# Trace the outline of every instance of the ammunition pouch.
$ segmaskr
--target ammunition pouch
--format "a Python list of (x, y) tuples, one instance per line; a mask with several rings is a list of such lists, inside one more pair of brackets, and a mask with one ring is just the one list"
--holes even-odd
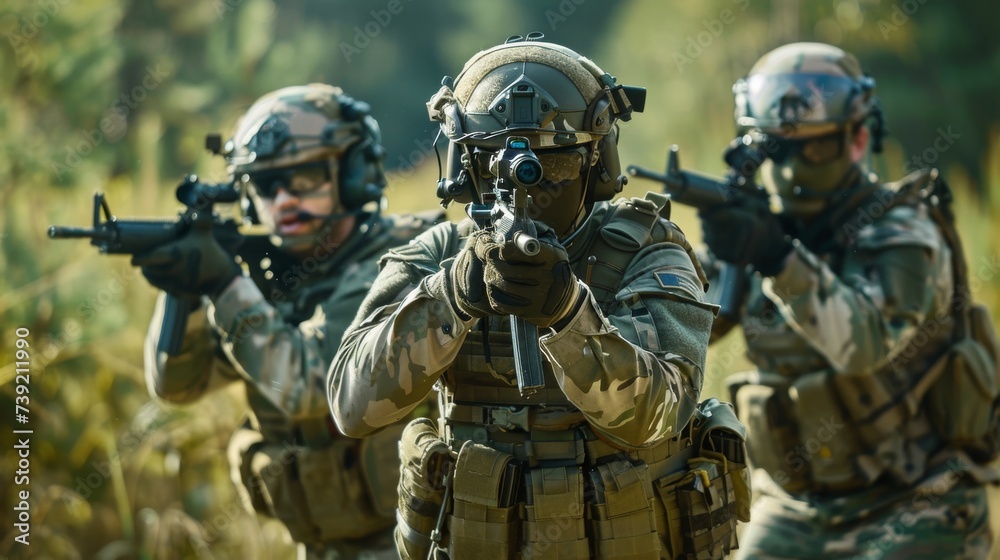
[(806, 459), (798, 456), (796, 447), (799, 441), (798, 419), (793, 415), (789, 393), (790, 383), (787, 378), (773, 374), (759, 374), (753, 372), (733, 375), (728, 379), (727, 384), (739, 417), (749, 432), (768, 436), (751, 438), (747, 443), (749, 458), (755, 467), (765, 469), (780, 486), (793, 493), (807, 491), (811, 485), (811, 469)]
[(767, 437), (753, 438), (748, 442), (749, 457), (755, 467), (764, 469), (779, 486), (792, 493), (815, 493), (848, 491), (862, 487), (876, 478), (882, 471), (869, 454), (869, 448), (859, 440), (857, 429), (844, 416), (834, 384), (826, 372), (808, 374), (793, 380), (782, 375), (753, 372), (733, 375), (727, 383), (739, 416), (752, 433), (767, 434)]
[(510, 455), (467, 440), (457, 455), (453, 485), (452, 514), (448, 517), (449, 549), (451, 558), (485, 558), (512, 559), (517, 557), (514, 547), (517, 542), (520, 522), (516, 493), (520, 485), (521, 471), (519, 463)]
[(597, 466), (590, 471), (590, 479), (594, 494), (594, 504), (590, 506), (594, 535), (595, 556), (601, 558), (641, 558), (658, 557), (661, 547), (661, 543), (657, 528), (655, 496), (647, 465), (626, 460), (615, 460)]
[(998, 379), (998, 359), (1000, 348), (987, 310), (980, 305), (972, 305), (968, 311), (968, 335), (953, 344), (925, 375), (939, 377), (924, 397), (929, 418), (935, 429), (949, 445), (962, 449), (977, 461), (988, 462), (994, 459), (1000, 451), (1000, 414), (997, 409), (1000, 395), (1000, 383)]
[[(745, 454), (745, 431), (730, 405), (711, 399), (700, 404), (685, 433), (654, 447), (622, 450), (600, 437), (572, 411), (556, 414), (532, 407), (526, 413), (511, 407), (457, 405), (445, 406), (446, 434), (453, 448), (461, 446), (455, 463), (451, 497), (442, 504), (446, 489), (427, 483), (426, 459), (429, 450), (443, 456), (434, 426), (428, 421), (415, 421), (404, 433), (400, 449), (404, 467), (400, 487), (400, 520), (396, 539), (405, 558), (424, 558), (432, 545), (430, 536), (441, 509), (449, 513), (442, 547), (446, 547), (451, 558), (639, 558), (662, 557), (721, 558), (736, 546), (736, 522), (749, 520), (750, 490)], [(529, 431), (500, 427), (522, 416), (528, 417)], [(427, 498), (409, 501), (403, 498), (420, 492)], [(497, 420), (490, 424), (472, 424), (477, 419)], [(567, 418), (577, 420), (568, 428), (562, 425)], [(535, 424), (550, 421), (543, 429)]]
[(440, 438), (435, 423), (427, 418), (419, 418), (412, 421), (404, 428), (399, 444), (399, 461), (401, 465), (398, 492), (397, 526), (395, 532), (397, 549), (403, 559), (426, 559), (432, 545), (431, 535), (435, 529), (444, 504), (446, 476), (451, 472), (453, 462), (449, 448)]
[[(355, 440), (343, 437), (334, 439), (326, 447), (316, 448), (260, 441), (253, 444), (243, 453), (240, 471), (254, 507), (258, 512), (277, 518), (285, 524), (294, 540), (305, 543), (322, 543), (345, 539), (363, 538), (393, 524), (392, 506), (395, 502), (393, 490), (398, 479), (397, 462), (392, 458), (400, 430), (386, 429), (364, 440)], [(388, 461), (384, 456), (389, 448)]]
[(657, 481), (656, 489), (662, 500), (671, 522), (669, 536), (671, 557), (687, 555), (699, 559), (722, 558), (738, 546), (736, 527), (738, 521), (749, 522), (750, 516), (751, 490), (745, 452), (746, 429), (737, 418), (732, 405), (712, 398), (700, 403), (693, 419), (691, 432), (695, 455), (687, 464), (687, 470)]

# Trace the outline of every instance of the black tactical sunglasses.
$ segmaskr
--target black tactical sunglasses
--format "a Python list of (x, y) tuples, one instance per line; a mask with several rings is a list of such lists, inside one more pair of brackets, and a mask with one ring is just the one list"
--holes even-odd
[(244, 177), (244, 181), (252, 186), (260, 197), (271, 199), (275, 198), (279, 189), (283, 188), (290, 194), (297, 197), (304, 196), (317, 190), (332, 179), (328, 162), (320, 161), (289, 167), (264, 170), (247, 173)]

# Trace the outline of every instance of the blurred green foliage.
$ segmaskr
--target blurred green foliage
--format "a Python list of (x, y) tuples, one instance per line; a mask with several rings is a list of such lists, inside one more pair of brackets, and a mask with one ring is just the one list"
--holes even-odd
[[(456, 75), (467, 57), (512, 35), (537, 30), (589, 57), (624, 83), (648, 87), (647, 111), (622, 126), (622, 161), (660, 167), (669, 143), (680, 144), (682, 165), (722, 174), (721, 151), (733, 134), (731, 85), (764, 52), (791, 40), (824, 40), (854, 52), (875, 77), (893, 136), (874, 169), (894, 179), (918, 160), (941, 167), (959, 195), (956, 205), (977, 294), (1000, 318), (1000, 225), (1000, 199), (989, 187), (1000, 183), (1000, 129), (996, 101), (1000, 96), (1000, 48), (993, 36), (994, 4), (986, 1), (876, 0), (715, 0), (708, 2), (553, 0), (504, 2), (393, 0), (348, 1), (292, 0), (278, 4), (265, 0), (4, 0), (0, 16), (0, 194), (0, 425), (13, 426), (15, 328), (31, 329), (31, 450), (32, 554), (57, 558), (283, 557), (291, 551), (286, 532), (273, 521), (263, 526), (243, 511), (229, 477), (224, 447), (246, 404), (236, 387), (194, 408), (168, 408), (149, 400), (142, 377), (142, 346), (154, 293), (122, 257), (99, 257), (81, 242), (50, 242), (45, 235), (49, 223), (89, 225), (92, 191), (106, 191), (113, 211), (122, 216), (168, 216), (178, 209), (172, 190), (181, 174), (194, 171), (214, 180), (224, 179), (224, 166), (201, 149), (206, 132), (228, 132), (236, 117), (258, 96), (282, 86), (312, 81), (331, 82), (371, 104), (383, 130), (394, 180), (387, 192), (392, 212), (432, 207), (437, 167), (428, 143), (436, 134), (423, 105), (445, 75)], [(719, 394), (724, 375), (745, 366), (739, 335), (732, 335), (712, 349), (705, 394)], [(6, 455), (0, 469), (0, 526), (11, 529), (15, 501), (13, 435), (6, 428), (0, 435)], [(699, 226), (689, 210), (675, 206), (675, 219), (696, 240)], [(0, 540), (0, 555), (24, 555), (11, 530)], [(958, 137), (944, 151), (933, 147), (943, 130)], [(633, 181), (625, 194), (636, 195), (653, 186)]]

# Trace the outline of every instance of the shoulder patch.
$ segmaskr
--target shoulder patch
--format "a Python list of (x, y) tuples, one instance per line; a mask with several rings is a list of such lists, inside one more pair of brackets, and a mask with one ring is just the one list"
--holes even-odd
[(681, 284), (679, 277), (675, 273), (661, 271), (653, 272), (653, 274), (659, 283), (661, 287), (665, 288), (672, 287), (679, 287)]

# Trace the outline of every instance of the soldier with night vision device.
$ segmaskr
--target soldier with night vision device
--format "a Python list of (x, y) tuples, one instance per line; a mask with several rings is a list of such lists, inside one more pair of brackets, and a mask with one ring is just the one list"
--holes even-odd
[[(381, 271), (329, 370), (329, 399), (337, 423), (348, 435), (363, 436), (406, 415), (435, 389), (442, 420), (409, 423), (400, 441), (401, 478), (396, 541), (402, 558), (673, 558), (679, 555), (719, 559), (735, 546), (735, 527), (749, 512), (749, 487), (745, 476), (743, 430), (729, 405), (713, 399), (699, 404), (706, 348), (716, 307), (704, 303), (705, 276), (682, 232), (669, 220), (667, 199), (657, 195), (609, 202), (623, 185), (617, 150), (618, 124), (644, 108), (645, 90), (623, 85), (578, 53), (530, 34), (478, 53), (428, 101), (428, 112), (448, 139), (447, 171), (437, 188), (442, 201), (467, 203), (471, 220), (439, 225), (382, 258)], [(511, 316), (535, 326), (543, 376), (540, 386), (529, 392), (519, 385)], [(529, 160), (538, 161), (542, 177), (534, 176)], [(511, 226), (524, 211), (524, 226)]]
[(729, 262), (752, 273), (738, 304), (734, 322), (716, 321), (713, 340), (740, 323), (755, 372), (732, 376), (728, 384), (739, 416), (749, 429), (748, 449), (759, 497), (753, 508), (753, 520), (742, 532), (739, 558), (985, 558), (992, 542), (984, 483), (998, 479), (988, 464), (997, 455), (997, 344), (988, 312), (971, 301), (966, 267), (950, 207), (951, 193), (936, 170), (920, 170), (894, 183), (883, 184), (862, 164), (870, 141), (874, 152), (880, 152), (884, 126), (871, 77), (863, 74), (855, 57), (834, 46), (797, 42), (767, 53), (734, 88), (738, 134), (764, 156), (759, 170), (762, 183), (773, 204), (725, 203), (699, 212), (711, 257), (704, 262), (714, 280), (718, 262)]
[[(230, 175), (245, 194), (244, 206), (281, 242), (257, 262), (247, 262), (249, 277), (212, 237), (198, 230), (132, 260), (152, 284), (164, 290), (150, 328), (146, 352), (147, 385), (155, 396), (174, 403), (190, 403), (229, 382), (243, 381), (251, 411), (250, 425), (233, 436), (230, 452), (255, 511), (280, 519), (310, 558), (397, 558), (391, 538), (398, 480), (397, 445), (402, 425), (390, 425), (362, 440), (348, 438), (337, 430), (324, 397), (324, 375), (347, 325), (377, 275), (377, 259), (389, 248), (401, 245), (429, 227), (432, 218), (383, 216), (380, 212), (385, 181), (379, 129), (367, 105), (326, 84), (311, 84), (279, 89), (258, 99), (239, 120), (231, 140), (219, 152), (226, 158)], [(172, 355), (158, 349), (164, 310), (171, 298), (185, 299), (192, 307), (179, 351)]]

